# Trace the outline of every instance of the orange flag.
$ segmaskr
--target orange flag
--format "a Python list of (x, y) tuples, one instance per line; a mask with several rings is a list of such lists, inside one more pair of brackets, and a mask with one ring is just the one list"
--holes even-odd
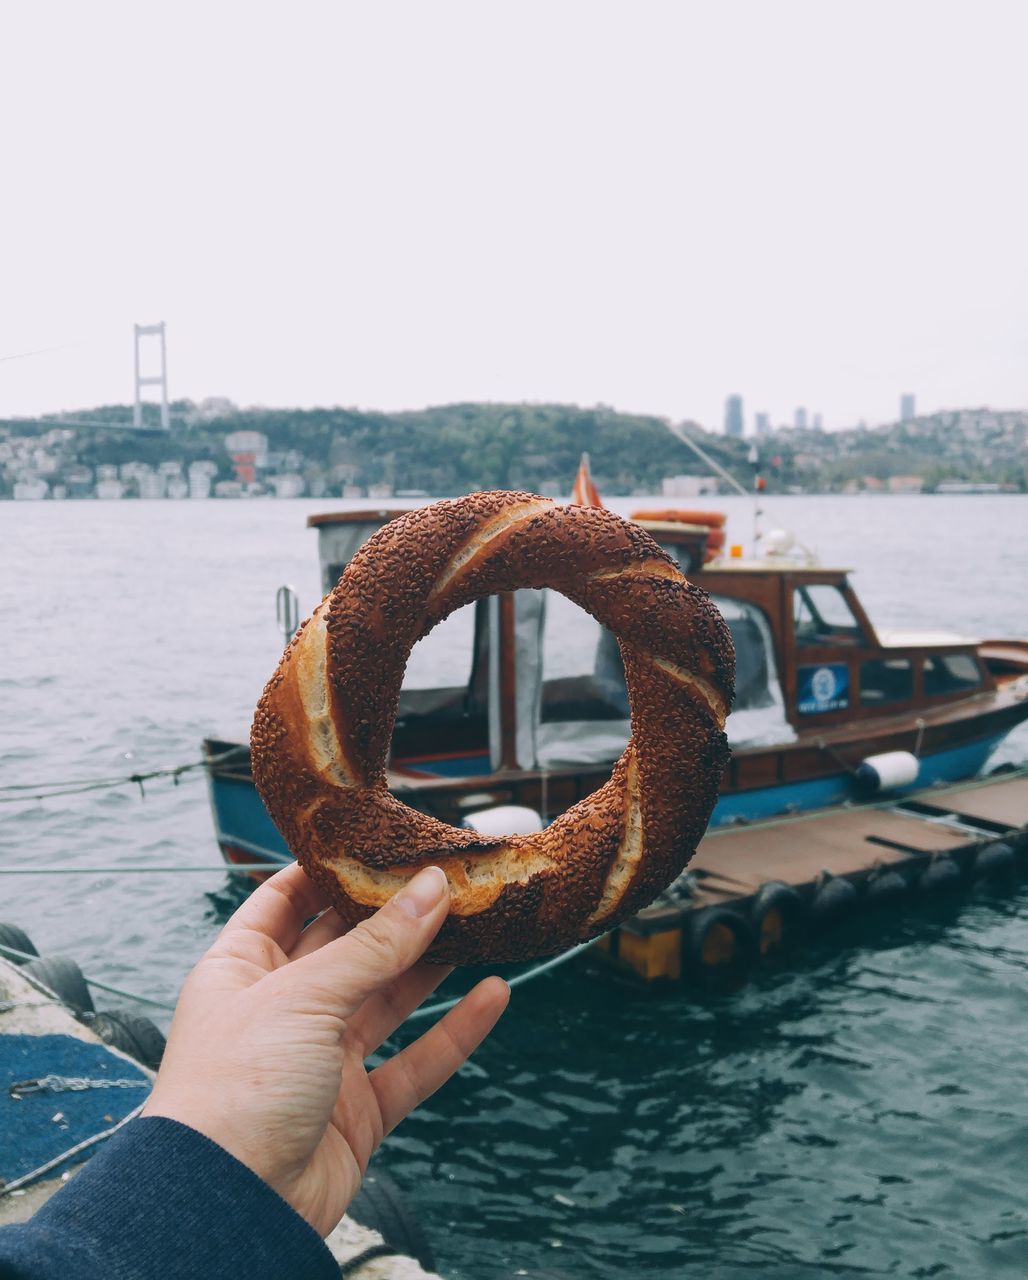
[(572, 495), (572, 503), (578, 505), (599, 507), (603, 506), (600, 496), (592, 480), (590, 473), (588, 453), (583, 453), (575, 480)]

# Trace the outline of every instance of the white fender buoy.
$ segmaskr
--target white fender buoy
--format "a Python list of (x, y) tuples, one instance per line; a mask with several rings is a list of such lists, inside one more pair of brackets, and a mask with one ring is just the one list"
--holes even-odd
[(483, 835), (496, 836), (530, 834), (543, 830), (543, 820), (538, 812), (526, 806), (505, 805), (488, 808), (468, 814), (463, 818), (462, 825)]
[(869, 795), (917, 784), (921, 762), (911, 752), (893, 751), (878, 754), (865, 758), (856, 769), (854, 783), (862, 795)]

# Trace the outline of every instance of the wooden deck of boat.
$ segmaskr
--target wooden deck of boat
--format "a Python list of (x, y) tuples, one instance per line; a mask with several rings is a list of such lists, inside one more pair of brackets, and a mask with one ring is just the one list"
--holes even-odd
[(886, 869), (897, 871), (913, 885), (931, 861), (947, 855), (966, 873), (982, 849), (1002, 841), (1028, 850), (1028, 772), (1027, 768), (985, 780), (931, 789), (861, 807), (828, 810), (708, 832), (688, 868), (691, 891), (677, 902), (656, 904), (639, 913), (618, 931), (620, 937), (605, 948), (647, 978), (678, 975), (685, 967), (676, 951), (687, 944), (692, 922), (713, 908), (725, 908), (745, 916), (762, 887), (771, 881), (786, 884), (809, 902), (826, 877), (843, 877), (859, 890)]

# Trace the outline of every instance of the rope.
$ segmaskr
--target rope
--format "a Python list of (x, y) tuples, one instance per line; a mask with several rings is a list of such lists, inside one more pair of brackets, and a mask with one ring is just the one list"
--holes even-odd
[[(579, 945), (530, 969), (508, 981), (508, 987), (513, 988), (527, 982), (563, 964), (585, 949), (592, 945), (591, 941)], [(463, 997), (456, 997), (449, 1000), (435, 1002), (417, 1009), (409, 1015), (407, 1021), (427, 1018), (443, 1013), (456, 1006)]]
[(156, 779), (170, 777), (176, 787), (186, 774), (211, 766), (248, 749), (240, 746), (231, 748), (208, 759), (185, 764), (110, 778), (74, 779), (61, 782), (46, 782), (22, 784), (7, 784), (0, 787), (0, 804), (40, 800), (109, 789), (127, 785), (139, 785), (141, 796), (145, 796), (144, 783)]
[[(512, 989), (561, 965), (592, 944), (583, 943), (556, 957), (552, 958), (509, 980), (508, 984)], [(174, 1012), (175, 1006), (153, 998), (139, 995), (83, 974), (84, 980), (91, 986), (115, 995), (170, 1012)], [(436, 1002), (418, 1009), (409, 1015), (408, 1020), (428, 1018), (445, 1012), (457, 1005), (463, 997), (456, 997), (449, 1000)], [(38, 957), (0, 943), (0, 953), (16, 960), (32, 960)]]
[(190, 866), (163, 865), (147, 866), (34, 866), (0, 867), (0, 875), (65, 874), (69, 875), (88, 874), (153, 874), (219, 872), (241, 874), (257, 872), (273, 873), (287, 866), (288, 862), (276, 863), (268, 861), (259, 863), (237, 864), (213, 864)]
[(382, 1244), (370, 1246), (341, 1264), (339, 1274), (342, 1280), (346, 1280), (370, 1262), (376, 1259), (390, 1257), (402, 1258), (393, 1247), (383, 1242)]
[[(149, 997), (136, 994), (83, 974), (83, 978), (89, 985), (116, 995), (169, 1012), (174, 1012), (175, 1006)], [(29, 961), (39, 959), (40, 957), (0, 943), (0, 954), (15, 960)]]
[(110, 1137), (142, 1111), (145, 1102), (140, 1104), (121, 1120), (108, 1129), (81, 1142), (32, 1171), (8, 1183), (0, 1183), (0, 1198), (31, 1182), (80, 1152)]
[(815, 745), (821, 750), (832, 757), (846, 772), (855, 777), (858, 771), (857, 767), (852, 765), (829, 743), (822, 737), (817, 737)]

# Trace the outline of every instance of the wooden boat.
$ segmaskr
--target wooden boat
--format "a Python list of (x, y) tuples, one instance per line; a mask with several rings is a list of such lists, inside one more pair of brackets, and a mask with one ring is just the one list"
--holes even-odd
[[(684, 521), (668, 511), (637, 515), (639, 522), (718, 603), (732, 631), (737, 653), (737, 697), (727, 728), (733, 751), (711, 827), (836, 805), (881, 789), (895, 794), (975, 776), (1004, 737), (1028, 716), (1028, 641), (877, 631), (849, 582), (848, 571), (789, 559), (785, 540), (768, 542), (773, 553), (757, 561), (724, 554), (720, 523), (699, 512)], [(442, 622), (412, 653), (393, 739), (389, 786), (407, 803), (456, 825), (490, 806), (524, 806), (548, 821), (602, 784), (629, 737), (629, 708), (615, 637), (570, 602), (552, 591), (520, 591), (469, 605)], [(204, 745), (217, 838), (229, 862), (282, 861), (290, 855), (252, 785), (247, 746), (209, 738)], [(307, 524), (318, 531), (323, 589), (328, 592), (359, 545), (399, 511), (367, 510), (312, 515)]]

